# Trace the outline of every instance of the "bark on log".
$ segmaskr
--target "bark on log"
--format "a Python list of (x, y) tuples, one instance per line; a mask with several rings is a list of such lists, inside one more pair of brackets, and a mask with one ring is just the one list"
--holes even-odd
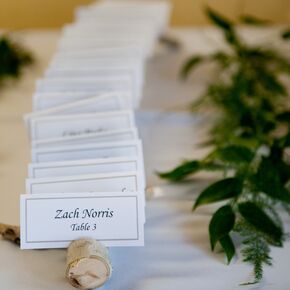
[(112, 269), (108, 254), (107, 248), (101, 243), (95, 240), (91, 239), (80, 239), (82, 240), (77, 240), (71, 243), (68, 249), (67, 258), (67, 268), (66, 275), (68, 279), (72, 286), (79, 289), (92, 289), (100, 287), (111, 277)]
[[(76, 288), (86, 290), (100, 287), (105, 284), (110, 277), (112, 272), (112, 268), (109, 257), (107, 248), (101, 243), (92, 239), (80, 239), (72, 242), (67, 251), (67, 266), (66, 275), (71, 285)], [(8, 225), (0, 223), (0, 235), (2, 235), (3, 239), (11, 241), (19, 246), (20, 243), (20, 227), (18, 226)]]
[(20, 228), (21, 227), (17, 226), (8, 225), (0, 223), (0, 235), (2, 235), (3, 239), (11, 241), (18, 245), (20, 245)]

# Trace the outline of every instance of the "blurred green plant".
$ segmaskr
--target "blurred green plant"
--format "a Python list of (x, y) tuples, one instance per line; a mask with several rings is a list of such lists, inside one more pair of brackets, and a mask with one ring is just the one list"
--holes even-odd
[(270, 253), (270, 246), (282, 247), (286, 235), (280, 215), (283, 210), (290, 214), (290, 195), (289, 190), (290, 166), (286, 151), (290, 146), (290, 110), (286, 107), (288, 92), (281, 79), (281, 75), (290, 75), (290, 61), (274, 49), (268, 49), (262, 46), (249, 46), (238, 36), (234, 23), (207, 7), (206, 13), (210, 20), (222, 31), (229, 48), (228, 52), (220, 51), (208, 56), (195, 55), (186, 61), (180, 74), (184, 80), (201, 62), (215, 62), (219, 69), (219, 76), (208, 87), (204, 95), (193, 104), (195, 109), (204, 105), (212, 109), (213, 123), (208, 144), (213, 148), (204, 159), (187, 161), (171, 171), (158, 174), (163, 178), (176, 182), (183, 180), (200, 171), (216, 171), (223, 172), (224, 178), (215, 182), (202, 191), (196, 200), (193, 209), (216, 202), (224, 201), (226, 203), (214, 213), (209, 225), (209, 232), (211, 248), (213, 251), (218, 243), (223, 248), (229, 264), (235, 254), (235, 245), (232, 239), (233, 234), (242, 237), (241, 251), (244, 261), (253, 264), (254, 280), (246, 284), (258, 283), (263, 278), (263, 266), (272, 264)]
[(0, 39), (0, 86), (6, 79), (13, 78), (18, 78), (21, 73), (21, 69), (25, 66), (32, 63), (33, 59), (31, 53), (27, 51), (22, 47), (16, 43), (7, 36), (1, 36)]

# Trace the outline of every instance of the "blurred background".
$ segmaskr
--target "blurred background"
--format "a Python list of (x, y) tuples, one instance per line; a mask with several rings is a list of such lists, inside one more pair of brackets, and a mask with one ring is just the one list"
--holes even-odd
[[(200, 0), (171, 0), (174, 6), (172, 25), (176, 26), (205, 25), (208, 23), (203, 11), (203, 6), (208, 5), (234, 20), (241, 14), (247, 14), (270, 20), (276, 23), (290, 23), (290, 0)], [(0, 28), (14, 29), (37, 28), (42, 28), (59, 27), (73, 20), (73, 10), (79, 5), (88, 4), (92, 2), (91, 0), (0, 0)]]

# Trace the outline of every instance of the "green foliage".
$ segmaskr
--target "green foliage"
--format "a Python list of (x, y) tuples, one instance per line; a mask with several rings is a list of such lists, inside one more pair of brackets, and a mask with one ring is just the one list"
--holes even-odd
[(285, 31), (283, 31), (281, 35), (283, 39), (287, 40), (290, 39), (290, 28), (286, 29)]
[(236, 145), (231, 145), (221, 148), (216, 149), (218, 150), (213, 151), (212, 155), (217, 159), (225, 163), (234, 164), (238, 164), (236, 165), (243, 164), (247, 164), (252, 161), (255, 155), (255, 153), (250, 149), (244, 146)]
[(256, 17), (249, 15), (242, 15), (240, 18), (240, 22), (246, 24), (250, 25), (261, 26), (270, 24), (270, 21), (262, 19), (260, 19)]
[(6, 36), (2, 36), (0, 39), (0, 82), (8, 78), (15, 78), (19, 77), (22, 67), (29, 64), (33, 61), (31, 54), (23, 49), (22, 47), (15, 43)]
[(254, 229), (243, 219), (239, 219), (235, 226), (234, 231), (244, 238), (242, 244), (242, 248), (241, 252), (244, 258), (243, 261), (252, 264), (254, 268), (254, 279), (252, 282), (248, 282), (241, 285), (246, 285), (258, 283), (262, 279), (263, 275), (263, 265), (272, 266), (272, 259), (270, 256), (270, 248), (268, 243), (261, 234)]
[(262, 233), (267, 239), (270, 243), (276, 246), (282, 246), (283, 234), (283, 230), (271, 220), (271, 219), (259, 206), (252, 202), (243, 202), (238, 205), (239, 212), (244, 219), (252, 226), (258, 231)]
[(235, 215), (230, 205), (226, 205), (217, 210), (217, 211), (213, 216), (210, 222), (209, 228), (209, 232), (212, 250), (214, 250), (216, 243), (229, 234), (232, 230), (234, 226), (235, 222)]
[[(171, 171), (159, 175), (171, 181), (179, 181), (187, 178), (203, 170), (216, 170), (224, 173), (224, 178), (213, 183), (203, 190), (196, 199), (193, 210), (200, 206), (222, 201), (229, 202), (214, 213), (209, 226), (209, 233), (212, 251), (219, 242), (230, 262), (235, 253), (235, 246), (231, 238), (231, 232), (236, 232), (242, 239), (241, 252), (245, 262), (253, 264), (254, 276), (253, 284), (258, 282), (263, 278), (263, 265), (271, 265), (270, 246), (282, 247), (285, 235), (280, 215), (283, 210), (290, 215), (290, 195), (289, 191), (290, 169), (289, 159), (285, 150), (290, 147), (290, 109), (285, 105), (288, 92), (281, 76), (290, 76), (290, 61), (277, 51), (260, 46), (248, 46), (236, 33), (234, 23), (207, 7), (206, 13), (209, 18), (223, 33), (229, 48), (227, 52), (219, 51), (209, 56), (192, 56), (185, 64), (181, 71), (181, 77), (186, 78), (203, 61), (214, 62), (220, 71), (219, 77), (209, 84), (204, 95), (194, 105), (195, 110), (204, 104), (214, 107), (216, 117), (210, 132), (210, 140), (204, 143), (213, 147), (207, 156), (200, 160), (187, 161)], [(251, 24), (262, 24), (262, 21), (247, 17), (242, 20)]]
[(190, 175), (202, 170), (212, 171), (219, 170), (223, 167), (222, 166), (216, 163), (208, 161), (203, 160), (205, 161), (191, 160), (193, 161), (187, 161), (183, 163), (182, 164), (171, 171), (162, 173), (158, 173), (158, 175), (162, 178), (164, 178), (175, 182), (183, 180)]
[(219, 242), (223, 249), (226, 254), (228, 262), (229, 264), (235, 253), (235, 247), (229, 234), (233, 230), (235, 223), (235, 213), (230, 205), (225, 205), (216, 211), (211, 220), (209, 226), (209, 232), (212, 251), (213, 251), (215, 247), (217, 242)]
[(242, 182), (243, 181), (238, 178), (228, 178), (221, 180), (214, 183), (201, 192), (194, 205), (193, 209), (195, 210), (199, 206), (225, 200), (231, 198), (236, 197), (241, 193), (242, 189)]
[(193, 56), (192, 58), (188, 59), (183, 67), (181, 72), (180, 75), (182, 79), (186, 79), (191, 71), (199, 64), (203, 61), (203, 58), (200, 56)]
[(222, 247), (226, 255), (228, 261), (228, 265), (230, 263), (235, 254), (235, 247), (233, 242), (230, 236), (228, 235), (225, 236), (219, 240), (220, 244)]

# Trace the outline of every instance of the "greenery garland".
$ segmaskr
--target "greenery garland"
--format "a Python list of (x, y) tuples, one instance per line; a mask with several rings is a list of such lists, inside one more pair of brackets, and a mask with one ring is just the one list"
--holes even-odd
[(0, 86), (7, 78), (18, 78), (20, 75), (22, 67), (32, 63), (33, 59), (31, 53), (27, 51), (18, 44), (16, 43), (7, 36), (2, 36), (0, 39)]
[(208, 8), (207, 13), (210, 20), (223, 31), (224, 37), (230, 48), (230, 52), (220, 51), (207, 57), (194, 55), (184, 65), (181, 72), (181, 77), (186, 78), (197, 65), (205, 61), (214, 61), (220, 70), (219, 77), (212, 82), (208, 87), (205, 94), (195, 103), (193, 107), (204, 105), (215, 109), (216, 118), (210, 133), (211, 138), (207, 144), (214, 147), (204, 159), (186, 161), (172, 171), (158, 174), (163, 178), (176, 182), (184, 179), (200, 171), (218, 171), (224, 173), (224, 178), (215, 182), (202, 191), (194, 203), (193, 210), (201, 206), (222, 201), (226, 201), (212, 216), (209, 226), (210, 243), (212, 252), (219, 243), (225, 253), (229, 264), (235, 253), (235, 245), (232, 239), (233, 235), (238, 235), (242, 240), (241, 251), (244, 261), (253, 265), (254, 275), (254, 280), (246, 284), (258, 283), (263, 278), (263, 266), (272, 264), (270, 253), (270, 246), (282, 247), (286, 236), (281, 217), (283, 210), (290, 215), (290, 195), (289, 191), (290, 165), (286, 152), (290, 147), (290, 112), (285, 105), (288, 92), (281, 80), (281, 76), (290, 74), (290, 61), (275, 50), (261, 47), (247, 45), (237, 34), (233, 23), (219, 14)]

